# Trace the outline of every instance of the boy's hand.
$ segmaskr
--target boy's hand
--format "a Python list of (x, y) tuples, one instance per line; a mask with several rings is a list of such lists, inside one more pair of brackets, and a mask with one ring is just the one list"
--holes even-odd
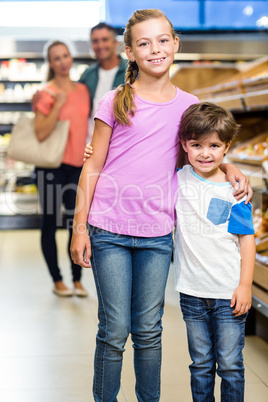
[(247, 286), (239, 285), (234, 292), (233, 296), (231, 300), (230, 306), (232, 309), (235, 305), (235, 309), (233, 310), (233, 314), (237, 317), (244, 314), (248, 312), (251, 307), (252, 297), (251, 286)]
[(85, 148), (84, 157), (86, 157), (82, 160), (85, 162), (88, 158), (90, 158), (93, 153), (93, 149), (91, 145), (88, 143)]

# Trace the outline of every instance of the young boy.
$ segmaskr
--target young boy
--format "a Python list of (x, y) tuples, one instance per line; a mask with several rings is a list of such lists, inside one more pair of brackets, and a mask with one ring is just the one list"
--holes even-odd
[(243, 402), (244, 398), (244, 371), (242, 351), (244, 344), (245, 320), (251, 305), (251, 289), (255, 258), (255, 245), (251, 206), (243, 201), (237, 201), (233, 196), (233, 188), (219, 167), (231, 143), (239, 128), (230, 112), (216, 105), (209, 103), (199, 103), (189, 107), (182, 115), (179, 132), (181, 143), (191, 165), (187, 165), (178, 171), (178, 199), (176, 208), (177, 218), (174, 259), (176, 290), (180, 292), (180, 301), (183, 317), (186, 323), (189, 350), (192, 361), (190, 367), (193, 402), (214, 402), (215, 371), (221, 378), (221, 401)]

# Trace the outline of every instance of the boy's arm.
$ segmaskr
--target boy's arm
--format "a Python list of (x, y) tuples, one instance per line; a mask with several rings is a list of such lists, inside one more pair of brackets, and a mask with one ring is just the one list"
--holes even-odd
[(255, 263), (255, 242), (254, 235), (239, 235), (240, 246), (241, 260), (241, 270), (240, 281), (239, 285), (234, 292), (231, 302), (230, 306), (231, 308), (235, 306), (233, 313), (237, 317), (241, 315), (246, 313), (251, 307), (252, 297), (251, 286), (252, 288), (253, 275)]
[(250, 200), (252, 198), (253, 192), (249, 184), (249, 181), (247, 177), (243, 175), (241, 171), (235, 166), (231, 164), (227, 163), (223, 163), (220, 165), (220, 169), (225, 173), (228, 180), (232, 185), (235, 190), (234, 194), (233, 194), (236, 199), (238, 200), (242, 199), (246, 194), (247, 196), (245, 203), (247, 204)]
[(96, 119), (94, 133), (92, 143), (96, 152), (85, 163), (80, 176), (77, 191), (75, 213), (73, 223), (73, 233), (70, 247), (72, 260), (77, 264), (86, 268), (91, 267), (89, 260), (91, 256), (91, 245), (87, 230), (87, 220), (95, 189), (99, 176), (105, 163), (109, 147), (109, 144), (112, 132), (112, 128), (101, 120)]

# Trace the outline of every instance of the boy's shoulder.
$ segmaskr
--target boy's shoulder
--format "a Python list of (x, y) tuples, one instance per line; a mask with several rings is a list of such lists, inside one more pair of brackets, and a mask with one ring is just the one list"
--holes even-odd
[(248, 196), (243, 197), (242, 199), (238, 200), (233, 196), (234, 190), (230, 182), (227, 181), (218, 183), (218, 182), (211, 181), (200, 176), (194, 171), (192, 166), (189, 164), (183, 166), (183, 168), (177, 170), (177, 175), (178, 185), (179, 189), (189, 188), (189, 186), (195, 186), (191, 189), (196, 189), (195, 191), (205, 192), (206, 198), (214, 197), (227, 201), (230, 207), (244, 202)]
[(177, 169), (177, 174), (178, 176), (182, 176), (188, 174), (188, 171), (189, 173), (192, 169), (192, 166), (190, 164), (186, 164), (188, 165), (185, 165), (181, 168)]

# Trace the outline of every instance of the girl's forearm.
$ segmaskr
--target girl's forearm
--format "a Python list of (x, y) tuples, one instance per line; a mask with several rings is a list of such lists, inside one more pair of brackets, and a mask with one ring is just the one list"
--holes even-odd
[[(78, 185), (77, 190), (75, 211), (73, 223), (73, 230), (75, 234), (82, 234), (87, 231), (87, 223), (88, 215), (92, 201), (95, 189), (99, 176), (100, 172), (93, 171), (92, 169), (87, 169), (85, 165), (82, 171)], [(87, 162), (90, 164), (90, 161)]]

